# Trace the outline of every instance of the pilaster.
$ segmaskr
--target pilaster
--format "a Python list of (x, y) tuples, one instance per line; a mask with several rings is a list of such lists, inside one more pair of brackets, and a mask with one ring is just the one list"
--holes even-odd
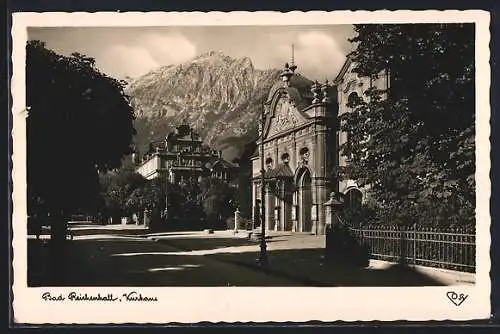
[(265, 213), (266, 217), (265, 218), (266, 230), (270, 230), (273, 228), (274, 222), (274, 214), (275, 216), (274, 207), (274, 201), (275, 203), (274, 196), (270, 190), (269, 185), (266, 185), (265, 188)]
[(292, 232), (297, 232), (299, 231), (298, 226), (298, 198), (300, 190), (299, 187), (296, 187), (296, 189), (294, 193), (292, 195)]
[(327, 192), (328, 194), (327, 188), (326, 179), (317, 179), (316, 182), (317, 192), (318, 214), (318, 226), (317, 233), (320, 234), (324, 234), (325, 232), (326, 216), (325, 207), (324, 205), (328, 198), (327, 197)]

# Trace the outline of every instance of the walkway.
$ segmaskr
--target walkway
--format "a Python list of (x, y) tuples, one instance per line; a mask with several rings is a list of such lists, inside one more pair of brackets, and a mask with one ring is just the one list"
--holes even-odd
[[(296, 234), (271, 232), (267, 244), (269, 264), (264, 269), (257, 264), (260, 248), (258, 242), (249, 240), (245, 231), (235, 234), (231, 231), (215, 231), (214, 235), (201, 232), (179, 232), (150, 234), (141, 227), (130, 225), (78, 225), (72, 227), (74, 239), (68, 242), (66, 254), (50, 254), (48, 244), (38, 240), (29, 240), (29, 281), (34, 285), (113, 286), (409, 286), (444, 285), (443, 281), (409, 268), (372, 261), (368, 268), (338, 268), (322, 262), (325, 238), (300, 232)], [(52, 268), (59, 268), (58, 273), (52, 274), (45, 263), (53, 263)]]

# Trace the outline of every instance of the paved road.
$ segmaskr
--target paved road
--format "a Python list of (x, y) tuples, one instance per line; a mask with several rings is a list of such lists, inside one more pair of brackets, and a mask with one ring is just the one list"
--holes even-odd
[(276, 233), (268, 240), (269, 268), (265, 271), (254, 264), (259, 252), (259, 245), (244, 237), (244, 233), (233, 235), (232, 231), (218, 231), (214, 234), (207, 235), (202, 232), (183, 232), (155, 234), (148, 234), (142, 227), (126, 225), (88, 226), (77, 225), (71, 227), (75, 239), (68, 241), (66, 252), (50, 252), (50, 247), (41, 246), (45, 241), (29, 240), (28, 273), (30, 286), (62, 285), (77, 286), (305, 286), (415, 286), (442, 285), (444, 281), (440, 278), (420, 272), (408, 267), (389, 265), (383, 268), (371, 265), (366, 268), (337, 267), (323, 264), (320, 257), (324, 254), (324, 237), (305, 234), (287, 235)]
[(65, 285), (76, 286), (299, 286), (300, 282), (279, 277), (252, 269), (214, 259), (208, 256), (201, 255), (197, 252), (190, 253), (173, 246), (164, 240), (159, 242), (145, 236), (145, 231), (134, 227), (129, 228), (117, 226), (105, 227), (83, 227), (74, 228), (75, 238), (69, 244), (63, 260), (59, 260), (59, 266), (66, 262)]

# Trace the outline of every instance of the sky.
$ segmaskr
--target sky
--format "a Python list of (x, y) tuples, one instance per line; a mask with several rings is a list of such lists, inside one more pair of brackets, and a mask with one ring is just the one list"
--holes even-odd
[(334, 79), (352, 48), (347, 39), (354, 36), (352, 25), (324, 25), (308, 26), (298, 25), (296, 26), (213, 26), (203, 27), (199, 26), (167, 27), (118, 27), (114, 28), (84, 27), (28, 28), (28, 39), (45, 41), (48, 48), (65, 55), (77, 52), (95, 58), (97, 67), (103, 72), (118, 79), (129, 77), (136, 78), (162, 66), (179, 64), (190, 60), (203, 53), (210, 51), (220, 51), (233, 58), (249, 57), (257, 69), (282, 68), (285, 62), (290, 62), (292, 55), (292, 43), (295, 47), (294, 56), (298, 72), (314, 80)]

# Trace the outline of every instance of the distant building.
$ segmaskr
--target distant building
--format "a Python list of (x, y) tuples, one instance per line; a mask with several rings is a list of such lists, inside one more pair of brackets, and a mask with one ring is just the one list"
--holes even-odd
[[(371, 88), (375, 87), (382, 90), (388, 90), (390, 85), (389, 73), (383, 70), (376, 78), (362, 77), (353, 71), (357, 64), (348, 56), (346, 60), (333, 83), (337, 89), (338, 116), (353, 111), (348, 106), (349, 102), (359, 98), (366, 99), (365, 91)], [(367, 188), (359, 188), (355, 180), (339, 181), (338, 191), (344, 195), (345, 206), (355, 209), (360, 206), (362, 201), (366, 198), (366, 194)], [(339, 147), (347, 141), (347, 133), (339, 131), (337, 135), (338, 139), (337, 146)], [(338, 162), (339, 166), (347, 166), (347, 158), (338, 152)], [(382, 94), (382, 98), (387, 97)]]
[[(204, 145), (199, 135), (192, 130), (188, 125), (180, 125), (172, 132), (168, 134), (164, 140), (150, 143), (148, 152), (142, 157), (141, 161), (136, 161), (137, 167), (136, 171), (147, 179), (163, 178), (168, 180), (172, 183), (180, 183), (190, 181), (199, 182), (202, 178), (211, 176), (228, 182), (232, 176), (232, 165), (223, 159), (221, 153), (210, 149)], [(136, 156), (134, 160), (138, 160)]]

